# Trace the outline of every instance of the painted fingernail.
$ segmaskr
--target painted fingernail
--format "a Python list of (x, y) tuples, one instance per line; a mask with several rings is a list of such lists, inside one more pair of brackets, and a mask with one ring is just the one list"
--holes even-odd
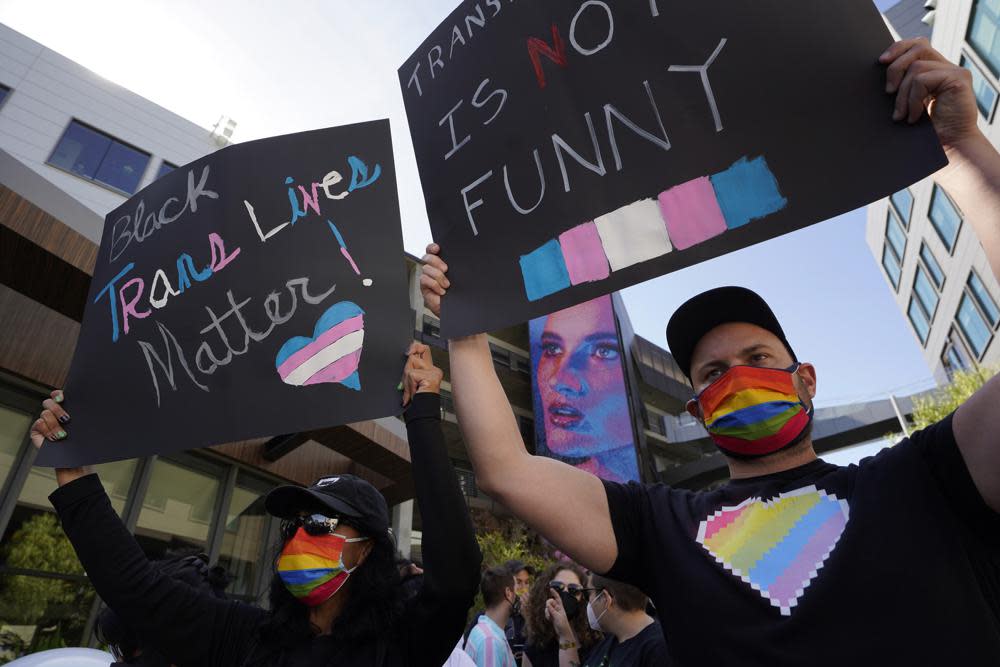
[(60, 430), (57, 435), (57, 439), (62, 439), (66, 437), (67, 435), (66, 431)]
[(403, 384), (401, 381), (397, 386), (397, 391), (402, 391), (403, 389)]
[(63, 400), (63, 395), (60, 393), (56, 395), (55, 400), (57, 403), (61, 403)]
[(58, 416), (58, 421), (63, 424), (69, 423), (70, 419), (71, 418), (67, 415), (63, 415), (59, 417)]

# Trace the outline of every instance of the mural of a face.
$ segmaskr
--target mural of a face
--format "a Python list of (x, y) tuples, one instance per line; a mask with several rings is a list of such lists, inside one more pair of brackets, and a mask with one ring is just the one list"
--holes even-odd
[(632, 445), (633, 436), (622, 367), (622, 354), (610, 297), (602, 297), (553, 314), (546, 318), (539, 342), (539, 354), (536, 372), (543, 414), (536, 417), (544, 420), (547, 447), (555, 454), (570, 457), (593, 456), (603, 452)]

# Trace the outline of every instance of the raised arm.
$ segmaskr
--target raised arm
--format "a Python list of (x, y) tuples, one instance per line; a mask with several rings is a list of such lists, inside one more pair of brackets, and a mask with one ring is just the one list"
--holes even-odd
[(440, 421), (440, 386), (442, 372), (431, 363), (430, 349), (414, 342), (410, 349), (404, 377), (404, 402), (409, 405), (405, 415), (407, 427), (416, 499), (423, 521), (423, 584), (415, 599), (409, 603), (403, 631), (408, 643), (408, 654), (421, 656), (429, 664), (443, 664), (463, 633), (468, 613), (477, 592), (482, 558), (456, 474), (448, 457)]
[[(882, 62), (888, 65), (887, 92), (897, 92), (896, 119), (915, 122), (927, 111), (948, 157), (949, 164), (934, 177), (953, 199), (975, 231), (995, 276), (1000, 282), (1000, 155), (978, 128), (978, 115), (970, 72), (951, 63), (922, 40), (904, 40), (890, 48), (882, 57)], [(995, 435), (1000, 429), (1000, 375), (990, 381), (956, 411), (953, 424), (956, 442), (976, 486), (986, 503), (1000, 513), (1000, 442)]]
[[(480, 487), (563, 551), (589, 569), (604, 573), (614, 564), (618, 552), (606, 494), (602, 483), (596, 476), (550, 458), (532, 456), (527, 452), (512, 410), (494, 369), (486, 335), (479, 335), (450, 341), (451, 379), (459, 423)], [(450, 284), (446, 276), (447, 266), (438, 255), (439, 248), (432, 243), (425, 256), (421, 286), (427, 306), (435, 313), (439, 313), (440, 301)]]
[[(173, 662), (183, 664), (240, 665), (250, 642), (253, 628), (264, 612), (233, 601), (222, 600), (201, 592), (164, 574), (152, 565), (115, 512), (96, 474), (82, 469), (56, 469), (60, 487), (50, 497), (64, 529), (97, 593), (129, 626), (140, 638)], [(31, 439), (38, 447), (45, 438), (56, 442), (66, 436), (61, 418), (69, 421), (61, 404), (61, 392), (53, 392), (53, 398), (45, 401), (45, 411), (32, 428)]]

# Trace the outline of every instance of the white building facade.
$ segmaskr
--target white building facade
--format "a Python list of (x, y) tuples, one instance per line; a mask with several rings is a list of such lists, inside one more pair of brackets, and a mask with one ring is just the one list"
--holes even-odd
[[(199, 126), (110, 81), (0, 23), (0, 147), (103, 217), (140, 189), (173, 168), (209, 154), (220, 147), (209, 130)], [(98, 244), (100, 230), (80, 230), (83, 234)]]
[[(1000, 365), (1000, 343), (997, 334), (1000, 323), (1000, 289), (972, 227), (944, 190), (931, 176), (868, 207), (866, 240), (899, 306), (938, 381), (946, 383), (956, 370)], [(1000, 88), (1000, 5), (994, 0), (904, 0), (887, 12), (888, 22), (899, 37), (912, 37), (917, 30), (912, 20), (892, 20), (896, 17), (911, 17), (915, 11), (932, 27), (931, 44), (949, 59), (968, 68), (972, 73), (980, 115), (980, 126), (994, 145), (1000, 147), (1000, 124), (997, 120), (997, 104)]]

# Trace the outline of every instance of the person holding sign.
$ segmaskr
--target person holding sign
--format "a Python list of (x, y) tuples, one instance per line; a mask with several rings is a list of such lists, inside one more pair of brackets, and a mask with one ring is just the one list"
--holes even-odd
[[(485, 335), (451, 340), (451, 371), (458, 416), (481, 488), (585, 567), (640, 588), (654, 601), (674, 660), (679, 664), (926, 664), (997, 664), (1000, 660), (1000, 418), (1000, 376), (992, 380), (948, 418), (854, 467), (837, 467), (818, 459), (810, 438), (817, 369), (798, 360), (775, 315), (759, 296), (743, 288), (723, 288), (695, 296), (675, 313), (666, 328), (670, 350), (694, 386), (688, 411), (701, 421), (728, 461), (732, 480), (719, 489), (698, 493), (654, 485), (608, 483), (567, 464), (528, 455), (493, 367)], [(890, 47), (879, 59), (887, 68), (887, 93), (895, 95), (894, 120), (915, 123), (927, 111), (951, 164), (935, 176), (962, 210), (979, 237), (995, 275), (1000, 276), (1000, 156), (977, 127), (977, 110), (969, 72), (947, 61), (924, 40), (905, 40)], [(429, 246), (422, 278), (425, 301), (436, 312), (450, 284), (437, 246)]]
[[(282, 540), (271, 585), (269, 611), (204, 593), (171, 579), (152, 566), (112, 508), (97, 476), (87, 469), (57, 469), (58, 488), (50, 497), (66, 532), (99, 595), (143, 640), (175, 664), (221, 667), (367, 665), (392, 666), (444, 664), (460, 636), (476, 590), (481, 556), (440, 428), (440, 370), (433, 366), (428, 347), (414, 343), (409, 351), (404, 378), (404, 402), (417, 502), (424, 517), (424, 580), (419, 592), (410, 598), (400, 584), (386, 501), (370, 483), (351, 475), (326, 476), (308, 488), (282, 485), (265, 498), (266, 511), (283, 520)], [(69, 421), (63, 394), (57, 391), (44, 404), (45, 410), (32, 427), (31, 440), (39, 447), (45, 439), (62, 440)]]

